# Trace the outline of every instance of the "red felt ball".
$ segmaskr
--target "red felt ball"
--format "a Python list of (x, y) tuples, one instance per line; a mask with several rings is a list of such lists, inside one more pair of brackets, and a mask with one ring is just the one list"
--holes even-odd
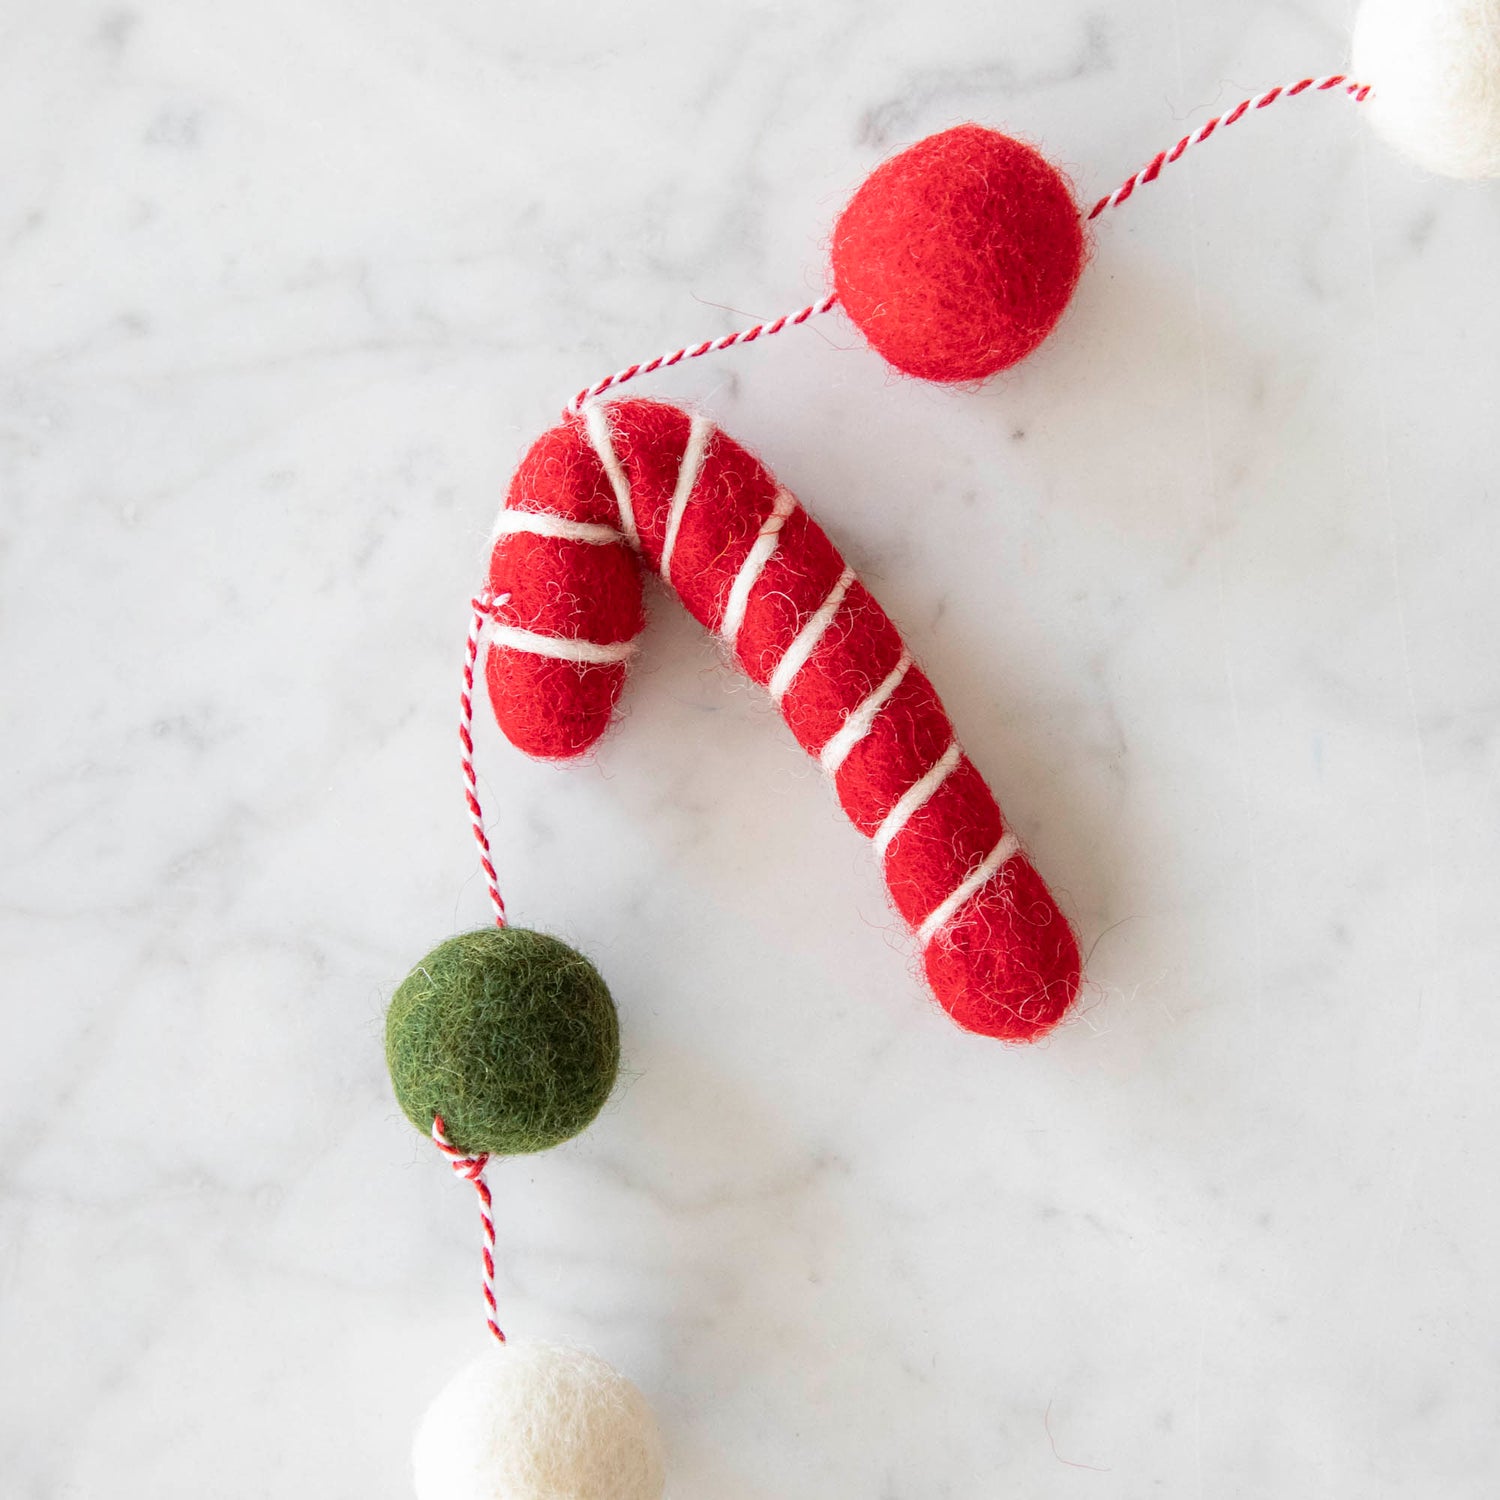
[(857, 191), (834, 227), (831, 256), (834, 286), (842, 307), (877, 352), (903, 373), (939, 382), (979, 381), (1018, 362), (1048, 336), (1068, 304), (1083, 265), (1084, 243), (1080, 215), (1067, 180), (1031, 146), (993, 130), (969, 123), (931, 136), (879, 166)]

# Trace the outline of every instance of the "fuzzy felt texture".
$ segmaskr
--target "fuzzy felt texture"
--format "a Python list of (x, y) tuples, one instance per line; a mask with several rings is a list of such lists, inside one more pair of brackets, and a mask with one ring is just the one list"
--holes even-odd
[[(717, 630), (732, 582), (753, 544), (762, 521), (775, 504), (776, 481), (751, 454), (727, 434), (716, 430), (704, 455), (688, 506), (683, 515), (672, 558), (672, 584), (689, 613), (709, 630)], [(680, 441), (661, 444), (654, 465), (646, 466), (640, 434), (665, 434), (666, 430), (654, 414), (660, 402), (620, 402), (610, 410), (618, 447), (627, 466), (646, 563), (659, 569), (661, 520), (675, 482), (676, 466), (683, 452)]]
[[(998, 806), (973, 765), (956, 751), (952, 726), (929, 680), (909, 662), (894, 624), (864, 586), (848, 577), (836, 546), (755, 458), (721, 431), (708, 435), (685, 504), (677, 489), (693, 426), (688, 414), (657, 402), (627, 399), (595, 410), (593, 433), (601, 447), (591, 463), (580, 445), (591, 441), (587, 422), (574, 415), (532, 447), (506, 505), (513, 507), (547, 493), (565, 519), (622, 526), (622, 497), (639, 544), (638, 562), (659, 572), (671, 516), (677, 518), (669, 580), (694, 618), (724, 639), (747, 676), (779, 693), (779, 708), (801, 747), (818, 757), (854, 718), (857, 731), (830, 768), (840, 803), (859, 830), (876, 841), (892, 902), (908, 926), (919, 931), (1009, 837)], [(1015, 1041), (1039, 1036), (1055, 1022), (1078, 988), (1078, 951), (1068, 924), (1035, 876), (1008, 870), (1015, 856), (926, 939), (924, 963), (936, 997), (966, 1028)], [(538, 632), (611, 643), (640, 627), (622, 584), (601, 583), (618, 547), (505, 532), (496, 543), (490, 581), (508, 580), (518, 609)], [(492, 648), (485, 667), (497, 721), (512, 742), (537, 754), (576, 754), (601, 734), (625, 678), (624, 664), (585, 667), (501, 645)], [(946, 759), (952, 769), (912, 808), (910, 796)], [(898, 670), (904, 671), (865, 722), (854, 716)], [(1025, 898), (1025, 913), (1008, 911), (1011, 890)], [(522, 561), (536, 576), (520, 577)]]
[(1008, 1041), (1029, 1042), (1051, 1030), (1072, 1005), (1079, 984), (1081, 964), (1076, 939), (1030, 861), (1022, 854), (1008, 862), (997, 875), (928, 946), (923, 959), (926, 976), (951, 1017), (965, 1029)]
[(936, 692), (927, 676), (915, 666), (907, 675), (865, 737), (852, 750), (835, 778), (835, 786), (843, 811), (860, 831), (872, 837), (900, 794), (943, 754), (952, 731)]
[(612, 1089), (619, 1062), (618, 1019), (608, 988), (589, 961), (555, 938), (521, 928), (489, 928), (451, 938), (430, 952), (395, 991), (386, 1016), (386, 1058), (399, 1105), (415, 1126), (426, 1134), (441, 1113), (449, 1142), (466, 1153), (520, 1154), (548, 1149), (579, 1133), (596, 1117)]
[(819, 525), (800, 507), (788, 518), (780, 534), (779, 545), (763, 569), (737, 637), (736, 656), (743, 671), (762, 686), (768, 682), (792, 638), (837, 581), (845, 562)]
[(511, 509), (549, 513), (580, 522), (618, 524), (618, 513), (612, 487), (579, 421), (572, 419), (540, 436), (520, 462), (510, 484), (504, 504)]
[(489, 582), (493, 592), (510, 596), (496, 612), (496, 620), (539, 633), (608, 643), (633, 639), (644, 627), (641, 581), (635, 561), (625, 546), (582, 543), (567, 539), (521, 533), (507, 536), (492, 557)]
[(937, 382), (973, 382), (1012, 366), (1033, 350), (1053, 329), (1068, 304), (1083, 266), (1084, 242), (1079, 212), (1067, 180), (1031, 146), (995, 131), (969, 123), (931, 136), (882, 164), (861, 185), (835, 224), (831, 248), (832, 279), (842, 307), (877, 352), (902, 373)]
[(885, 878), (893, 904), (910, 925), (917, 926), (933, 906), (932, 892), (949, 892), (987, 855), (1005, 830), (997, 802), (966, 755), (928, 801), (914, 813), (890, 846), (885, 860)]
[(658, 1500), (665, 1482), (662, 1444), (654, 1417), (639, 1390), (602, 1360), (583, 1350), (538, 1341), (499, 1345), (463, 1369), (435, 1399), (419, 1427), (412, 1451), (416, 1500)]
[(629, 479), (633, 514), (637, 525), (642, 555), (653, 568), (658, 567), (664, 543), (668, 504), (676, 486), (679, 458), (687, 444), (691, 419), (686, 411), (660, 402), (637, 400), (608, 409), (615, 453)]
[[(641, 582), (635, 559), (623, 542), (602, 545), (517, 532), (500, 536), (491, 553), (488, 584), (497, 596), (510, 596), (495, 610), (495, 622), (542, 634), (608, 643), (632, 640), (644, 627)], [(587, 750), (607, 731), (626, 679), (625, 663), (579, 663), (496, 646), (485, 656), (485, 678), (493, 710), (507, 737), (527, 754), (548, 759), (572, 758)], [(619, 526), (619, 512), (608, 477), (577, 421), (544, 433), (523, 458), (507, 492), (506, 509), (542, 513), (585, 524)]]
[(1363, 110), (1379, 135), (1412, 160), (1431, 171), (1451, 177), (1473, 179), (1500, 176), (1500, 0), (1363, 0), (1354, 31), (1351, 73), (1374, 90)]
[(892, 621), (858, 580), (850, 587), (834, 627), (827, 631), (782, 707), (783, 716), (802, 748), (814, 756), (841, 727), (852, 703), (859, 703), (875, 690), (897, 663), (903, 648), (901, 638)]
[(500, 647), (491, 647), (485, 662), (486, 683), (493, 711), (507, 738), (525, 753), (540, 759), (572, 759), (584, 753), (607, 731), (626, 682), (626, 664), (589, 664), (564, 661)]

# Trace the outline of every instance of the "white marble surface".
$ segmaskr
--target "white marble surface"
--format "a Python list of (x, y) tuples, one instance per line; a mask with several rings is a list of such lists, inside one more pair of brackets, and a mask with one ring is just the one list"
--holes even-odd
[[(802, 494), (901, 621), (1093, 953), (1085, 1012), (1042, 1049), (1014, 1052), (961, 1035), (923, 1001), (858, 839), (768, 708), (661, 597), (625, 723), (587, 767), (533, 767), (485, 733), (481, 756), (504, 876), (520, 920), (569, 935), (605, 968), (622, 1008), (630, 1077), (597, 1127), (567, 1149), (497, 1169), (503, 1311), (516, 1331), (583, 1338), (639, 1380), (664, 1422), (681, 1500), (1479, 1499), (1500, 1493), (1500, 1090), (1500, 671), (1497, 191), (1429, 180), (1388, 156), (1344, 101), (1322, 97), (1245, 122), (1107, 221), (1063, 330), (1011, 379), (962, 395), (891, 380), (839, 320), (657, 380), (654, 392), (697, 396)], [(820, 240), (845, 193), (888, 148), (969, 116), (1030, 134), (1094, 195), (1243, 92), (1340, 65), (1348, 16), (1341, 0), (1033, 0), (720, 6), (310, 0), (7, 0), (0, 10), (0, 670), (3, 674), (3, 1038), (0, 1055), (0, 1491), (6, 1497), (403, 1497), (409, 1429), (431, 1393), (480, 1343), (472, 1201), (392, 1107), (379, 1048), (383, 1000), (428, 944), (486, 916), (455, 780), (453, 707), (467, 591), (508, 469), (576, 386), (632, 358), (796, 305), (821, 289)]]

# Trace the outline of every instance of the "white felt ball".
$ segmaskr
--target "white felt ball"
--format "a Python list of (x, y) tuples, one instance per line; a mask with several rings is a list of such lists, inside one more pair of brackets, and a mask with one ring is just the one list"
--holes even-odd
[(665, 1480), (660, 1434), (647, 1403), (636, 1387), (596, 1356), (578, 1349), (538, 1341), (500, 1345), (462, 1370), (437, 1397), (420, 1423), (413, 1449), (416, 1500), (658, 1500)]
[(1500, 0), (1363, 0), (1355, 25), (1351, 75), (1374, 90), (1365, 108), (1375, 129), (1394, 147), (1430, 171), (1457, 178), (1479, 178), (1500, 175)]

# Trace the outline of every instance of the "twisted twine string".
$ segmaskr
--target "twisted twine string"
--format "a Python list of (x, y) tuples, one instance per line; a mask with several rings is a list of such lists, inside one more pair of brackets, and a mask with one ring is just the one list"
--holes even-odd
[(1207, 141), (1219, 131), (1236, 123), (1251, 112), (1266, 108), (1280, 99), (1296, 97), (1309, 92), (1323, 92), (1340, 89), (1356, 102), (1363, 103), (1370, 95), (1372, 86), (1349, 80), (1343, 73), (1317, 78), (1304, 78), (1292, 84), (1273, 87), (1258, 95), (1243, 101), (1221, 116), (1215, 116), (1181, 139), (1170, 149), (1159, 153), (1143, 168), (1113, 192), (1098, 200), (1086, 217), (1090, 223), (1108, 209), (1119, 206), (1130, 198), (1138, 188), (1156, 180), (1164, 167), (1179, 160), (1189, 148)]
[(461, 767), (467, 809), (497, 927), (507, 926), (506, 908), (499, 887), (478, 793), (472, 730), (474, 680), (480, 641), (486, 620), (503, 600), (484, 590), (472, 600), (460, 699), (459, 735), (461, 747)]
[(803, 324), (813, 317), (829, 312), (837, 303), (837, 295), (831, 292), (819, 301), (795, 311), (724, 336), (681, 348), (645, 362), (630, 365), (578, 392), (571, 403), (571, 409), (577, 411), (587, 402), (609, 390), (644, 375), (741, 344), (748, 344)]
[(431, 1133), (434, 1143), (447, 1159), (456, 1176), (471, 1181), (477, 1193), (482, 1231), (482, 1288), (486, 1309), (486, 1323), (490, 1332), (499, 1343), (504, 1344), (507, 1338), (497, 1322), (497, 1303), (494, 1289), (496, 1236), (493, 1219), (492, 1195), (483, 1175), (489, 1160), (488, 1152), (470, 1155), (459, 1150), (448, 1139), (441, 1114), (434, 1116)]

